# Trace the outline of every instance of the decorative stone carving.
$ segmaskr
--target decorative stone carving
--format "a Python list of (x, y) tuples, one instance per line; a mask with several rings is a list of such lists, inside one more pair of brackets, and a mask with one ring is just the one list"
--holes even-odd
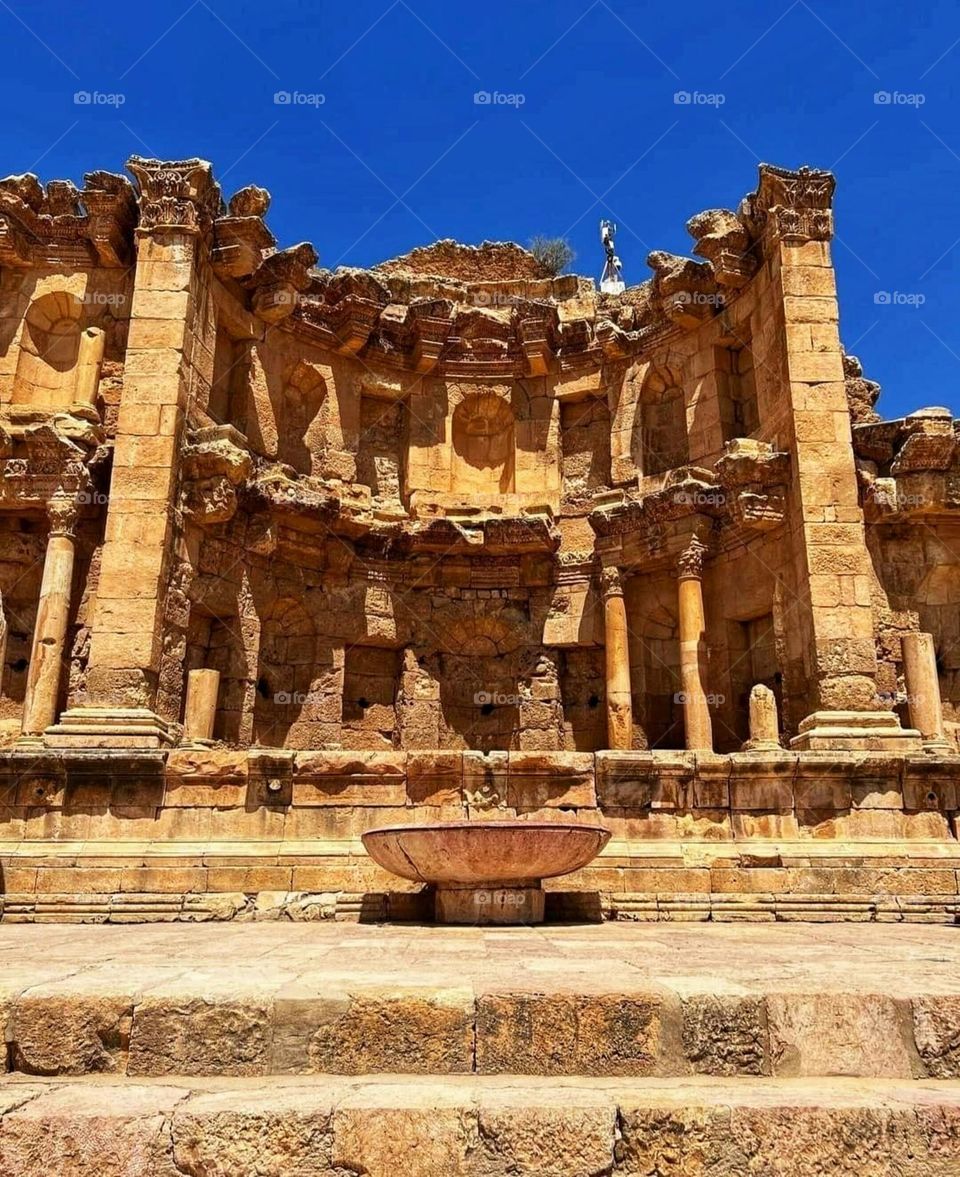
[(693, 329), (718, 312), (723, 303), (711, 265), (663, 251), (654, 251), (647, 256), (647, 263), (654, 271), (654, 292), (666, 317), (684, 328)]
[(248, 277), (259, 267), (265, 255), (274, 249), (277, 241), (262, 220), (270, 205), (270, 193), (265, 189), (252, 185), (239, 190), (230, 200), (228, 215), (218, 217), (214, 226), (214, 242), (210, 260), (219, 275), (236, 278)]
[(739, 288), (746, 284), (756, 268), (756, 257), (751, 251), (751, 238), (748, 229), (736, 214), (727, 209), (710, 209), (697, 214), (687, 222), (686, 229), (696, 241), (693, 252), (710, 263), (717, 281), (722, 286)]
[(307, 289), (311, 280), (310, 271), (318, 259), (315, 249), (308, 243), (302, 243), (277, 252), (264, 259), (250, 281), (253, 289), (253, 310), (256, 315), (267, 322), (277, 322), (291, 315), (297, 306), (299, 293)]
[(694, 535), (679, 556), (677, 562), (678, 573), (681, 578), (694, 578), (699, 579), (703, 577), (704, 563), (709, 551), (708, 547), (700, 540), (698, 536)]
[(222, 210), (223, 204), (220, 189), (214, 180), (210, 163), (199, 159), (164, 161), (133, 156), (128, 161), (126, 166), (136, 179), (139, 187), (140, 230), (172, 228), (193, 232), (206, 233)]
[(602, 567), (600, 574), (600, 585), (601, 593), (604, 599), (614, 596), (623, 596), (624, 592), (623, 576), (620, 569), (615, 566)]
[(759, 168), (759, 182), (756, 192), (747, 197), (742, 212), (747, 222), (760, 233), (767, 233), (786, 243), (831, 240), (834, 231), (832, 205), (836, 182), (831, 172), (802, 167), (796, 171), (762, 163)]
[(250, 453), (241, 443), (242, 439), (230, 426), (199, 431), (183, 450), (183, 486), (181, 504), (185, 515), (193, 521), (202, 525), (224, 523), (233, 517), (237, 508), (237, 488), (252, 474), (253, 464)]

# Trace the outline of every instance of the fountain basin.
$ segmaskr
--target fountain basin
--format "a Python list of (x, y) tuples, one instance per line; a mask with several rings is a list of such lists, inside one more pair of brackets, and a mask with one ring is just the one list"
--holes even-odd
[(366, 850), (379, 865), (402, 878), (435, 886), (435, 913), (438, 923), (541, 923), (544, 910), (543, 879), (565, 875), (586, 865), (604, 848), (611, 834), (601, 826), (561, 822), (508, 821), (464, 821), (387, 827), (367, 831), (361, 836)]

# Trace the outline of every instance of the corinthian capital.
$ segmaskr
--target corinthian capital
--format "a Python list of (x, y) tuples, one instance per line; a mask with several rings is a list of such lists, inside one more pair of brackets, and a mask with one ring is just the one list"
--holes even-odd
[(822, 241), (831, 240), (834, 231), (832, 205), (836, 182), (832, 172), (802, 167), (795, 171), (766, 164), (760, 164), (758, 190), (749, 196), (746, 202), (751, 219), (757, 228), (787, 242)]
[(709, 549), (695, 534), (677, 560), (678, 573), (681, 578), (702, 578), (704, 561)]
[(600, 578), (601, 593), (605, 599), (610, 597), (623, 596), (624, 591), (623, 574), (617, 566), (609, 566), (601, 569)]
[(78, 511), (78, 505), (76, 499), (65, 494), (57, 493), (49, 501), (47, 505), (47, 511), (49, 522), (49, 535), (74, 537)]
[(206, 232), (223, 209), (222, 192), (213, 177), (210, 163), (199, 159), (164, 161), (133, 156), (126, 165), (137, 181), (139, 188), (140, 227), (146, 229), (169, 227), (183, 229), (194, 232)]

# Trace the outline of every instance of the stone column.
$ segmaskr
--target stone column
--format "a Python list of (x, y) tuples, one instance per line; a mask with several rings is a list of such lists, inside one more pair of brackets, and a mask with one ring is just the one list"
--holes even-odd
[(749, 738), (743, 746), (743, 751), (760, 751), (780, 748), (779, 735), (778, 710), (775, 696), (772, 690), (763, 684), (755, 684), (751, 690), (749, 698)]
[(219, 692), (220, 672), (214, 669), (196, 669), (188, 672), (183, 737), (185, 742), (212, 741)]
[(95, 407), (104, 356), (106, 336), (104, 330), (91, 326), (82, 332), (79, 345), (74, 400), (77, 405)]
[(713, 747), (712, 724), (706, 697), (702, 669), (703, 639), (705, 620), (702, 587), (703, 561), (706, 551), (705, 545), (694, 536), (678, 561), (678, 599), (681, 685), (683, 694), (685, 741), (687, 749), (711, 751)]
[(607, 748), (614, 750), (629, 750), (632, 745), (632, 706), (629, 659), (628, 631), (622, 574), (617, 567), (607, 567), (601, 571), (601, 588), (604, 606), (606, 680)]
[(97, 597), (93, 614), (84, 704), (66, 713), (53, 736), (64, 746), (83, 745), (93, 737), (104, 747), (114, 737), (120, 746), (158, 747), (168, 742), (172, 708), (160, 715), (158, 705), (164, 647), (165, 605), (176, 570), (178, 460), (190, 388), (204, 378), (198, 365), (208, 352), (202, 346), (204, 285), (200, 278), (214, 217), (222, 202), (208, 164), (200, 160), (166, 161), (132, 158), (128, 165), (139, 183), (136, 272)]
[(926, 633), (913, 633), (902, 636), (904, 678), (907, 696), (908, 711), (911, 727), (919, 730), (924, 743), (946, 744), (934, 640), (933, 635)]
[(25, 737), (39, 737), (55, 720), (70, 606), (75, 552), (74, 530), (77, 510), (75, 501), (65, 496), (55, 496), (48, 506), (50, 525), (24, 702), (22, 732)]

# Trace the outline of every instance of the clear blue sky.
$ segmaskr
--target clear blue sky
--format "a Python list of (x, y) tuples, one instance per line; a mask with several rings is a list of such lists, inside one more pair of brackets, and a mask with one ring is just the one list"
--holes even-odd
[[(602, 214), (620, 222), (618, 245), (629, 283), (644, 279), (649, 249), (689, 252), (684, 222), (703, 207), (731, 206), (755, 185), (757, 161), (829, 167), (838, 172), (836, 259), (844, 341), (885, 389), (879, 407), (889, 417), (932, 403), (960, 409), (960, 328), (956, 308), (960, 258), (960, 122), (956, 119), (960, 50), (960, 7), (950, 0), (853, 4), (846, 0), (648, 4), (627, 0), (351, 0), (184, 0), (105, 5), (88, 0), (0, 0), (7, 105), (0, 174), (33, 169), (44, 181), (99, 168), (118, 171), (129, 154), (211, 158), (227, 194), (252, 181), (273, 191), (269, 222), (283, 245), (311, 239), (325, 266), (371, 264), (437, 238), (527, 240), (534, 234), (567, 235), (578, 254), (574, 269), (598, 276), (602, 261), (596, 226)], [(479, 90), (523, 99), (477, 104)], [(285, 104), (274, 101), (277, 91), (299, 96)], [(78, 90), (95, 96), (88, 104), (73, 101)], [(901, 296), (878, 305), (878, 292)]]

